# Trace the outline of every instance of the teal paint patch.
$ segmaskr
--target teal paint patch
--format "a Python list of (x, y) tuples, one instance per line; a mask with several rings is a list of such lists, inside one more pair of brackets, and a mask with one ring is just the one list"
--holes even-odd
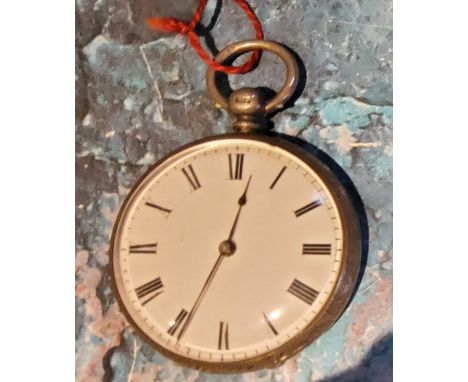
[(93, 74), (103, 79), (109, 79), (114, 85), (121, 86), (135, 90), (143, 90), (151, 85), (151, 80), (146, 70), (145, 64), (140, 56), (139, 47), (130, 45), (122, 45), (103, 36), (99, 35), (89, 44), (83, 49), (89, 68), (95, 73)]
[(113, 373), (113, 381), (126, 381), (128, 377), (129, 372), (132, 366), (132, 358), (125, 353), (121, 352), (117, 352), (112, 355), (110, 363), (112, 367)]
[[(309, 377), (313, 377), (315, 375), (329, 375), (332, 371), (337, 369), (338, 364), (337, 360), (339, 354), (341, 354), (346, 344), (346, 340), (345, 333), (349, 318), (348, 315), (344, 315), (337, 321), (333, 327), (312, 344), (303, 351), (300, 359), (299, 360), (299, 366), (302, 370), (303, 366), (307, 371)], [(303, 363), (304, 358), (307, 361)]]
[(309, 125), (310, 121), (310, 117), (306, 115), (301, 115), (297, 117), (297, 118), (290, 121), (289, 125), (294, 128), (301, 129)]
[(392, 157), (386, 155), (382, 155), (377, 158), (376, 159), (373, 165), (375, 169), (376, 175), (380, 178), (387, 178), (392, 175), (393, 169), (393, 161)]
[(356, 133), (361, 128), (365, 127), (371, 123), (371, 116), (374, 114), (382, 115), (388, 121), (392, 122), (393, 112), (393, 108), (389, 106), (376, 106), (367, 104), (359, 101), (351, 97), (339, 98), (331, 99), (318, 103), (317, 107), (321, 119), (328, 125), (334, 126), (341, 125), (346, 125), (352, 133)]
[(385, 106), (380, 108), (383, 116), (384, 122), (387, 124), (392, 124), (393, 122), (393, 106)]

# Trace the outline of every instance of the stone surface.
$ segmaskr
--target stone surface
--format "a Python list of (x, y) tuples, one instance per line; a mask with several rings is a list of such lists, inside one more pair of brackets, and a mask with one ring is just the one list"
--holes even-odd
[[(392, 381), (392, 4), (390, 0), (349, 0), (339, 1), (295, 0), (286, 2), (279, 0), (250, 1), (263, 23), (266, 37), (286, 44), (301, 57), (307, 72), (307, 83), (295, 105), (274, 117), (277, 131), (297, 136), (314, 144), (331, 156), (349, 175), (363, 200), (369, 225), (369, 246), (367, 266), (357, 294), (345, 313), (331, 330), (302, 352), (279, 368), (240, 375), (218, 376), (181, 368), (154, 351), (135, 335), (119, 311), (109, 286), (108, 253), (110, 234), (118, 209), (131, 186), (149, 165), (172, 150), (195, 139), (226, 131), (230, 121), (225, 113), (215, 108), (205, 89), (204, 78), (206, 69), (183, 37), (151, 32), (144, 24), (144, 18), (155, 14), (189, 19), (198, 1), (77, 0), (76, 9), (76, 373), (77, 381), (302, 381)], [(222, 6), (216, 25), (211, 32), (218, 47), (254, 36), (244, 15), (232, 1), (219, 2), (211, 0), (203, 23), (207, 24), (217, 4)], [(282, 62), (266, 53), (258, 70), (245, 76), (231, 78), (232, 86), (267, 86), (277, 90), (281, 85)]]

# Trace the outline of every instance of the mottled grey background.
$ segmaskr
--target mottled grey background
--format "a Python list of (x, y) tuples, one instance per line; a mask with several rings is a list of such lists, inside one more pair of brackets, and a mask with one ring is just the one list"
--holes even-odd
[[(206, 91), (204, 80), (206, 68), (182, 36), (155, 33), (145, 26), (144, 19), (152, 15), (169, 16), (189, 20), (198, 2), (193, 0), (170, 1), (116, 0), (76, 0), (76, 375), (76, 381), (198, 381), (391, 381), (392, 375), (392, 6), (391, 0), (295, 1), (267, 0), (249, 1), (263, 24), (266, 38), (285, 43), (300, 56), (307, 71), (307, 82), (303, 93), (294, 106), (275, 117), (276, 130), (299, 137), (314, 144), (327, 153), (347, 172), (357, 187), (365, 206), (369, 227), (369, 255), (364, 277), (354, 300), (335, 326), (312, 345), (277, 369), (230, 376), (217, 376), (179, 367), (154, 351), (134, 334), (119, 311), (110, 290), (107, 265), (110, 234), (117, 211), (130, 187), (149, 165), (172, 150), (195, 139), (227, 131), (229, 119), (225, 113), (215, 108)], [(253, 31), (246, 18), (233, 1), (220, 2), (222, 8), (212, 34), (217, 47), (222, 48), (231, 42), (254, 37)], [(231, 78), (232, 85), (268, 86), (277, 90), (281, 85), (283, 69), (279, 60), (266, 53), (258, 70), (252, 74)], [(203, 24), (208, 24), (218, 1), (211, 0)]]

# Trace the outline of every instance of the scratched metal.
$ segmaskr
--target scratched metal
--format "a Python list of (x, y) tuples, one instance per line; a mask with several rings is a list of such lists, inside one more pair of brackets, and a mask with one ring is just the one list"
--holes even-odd
[[(392, 4), (390, 0), (349, 0), (337, 1), (299, 0), (259, 0), (250, 2), (263, 23), (266, 37), (286, 44), (300, 56), (307, 71), (307, 81), (303, 93), (294, 106), (275, 117), (276, 130), (299, 137), (314, 144), (327, 153), (348, 173), (358, 190), (364, 203), (369, 226), (369, 254), (364, 276), (354, 300), (333, 328), (312, 345), (277, 369), (229, 376), (217, 376), (179, 367), (154, 351), (135, 335), (119, 311), (109, 287), (108, 252), (111, 230), (117, 211), (130, 187), (149, 165), (172, 150), (195, 139), (225, 132), (229, 122), (227, 115), (215, 108), (206, 91), (204, 80), (206, 68), (182, 37), (152, 32), (144, 24), (145, 17), (156, 14), (189, 19), (198, 1), (76, 0), (76, 381), (208, 381), (392, 381)], [(253, 37), (253, 31), (233, 1), (224, 1), (216, 25), (211, 32), (217, 47), (239, 40)], [(232, 78), (232, 85), (267, 86), (277, 90), (281, 83), (281, 61), (266, 53), (256, 74)], [(206, 15), (214, 13), (217, 1), (211, 0)], [(204, 17), (204, 24), (209, 25), (209, 17)]]

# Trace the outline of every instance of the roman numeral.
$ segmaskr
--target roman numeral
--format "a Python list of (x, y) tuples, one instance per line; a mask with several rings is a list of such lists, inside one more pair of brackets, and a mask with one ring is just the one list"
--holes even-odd
[(280, 171), (278, 175), (276, 177), (272, 183), (269, 188), (271, 191), (275, 186), (276, 184), (287, 168), (285, 165)]
[(129, 246), (129, 253), (136, 254), (156, 254), (157, 244), (158, 243), (151, 243), (153, 244), (149, 244), (133, 245)]
[(142, 305), (144, 305), (162, 293), (161, 289), (163, 288), (163, 284), (160, 278), (159, 277), (155, 279), (146, 283), (135, 289), (135, 293), (136, 293), (139, 299), (141, 299), (144, 297), (151, 295), (149, 298), (142, 302)]
[(303, 248), (302, 253), (304, 255), (330, 255), (331, 253), (331, 244), (303, 244)]
[(319, 292), (300, 281), (296, 279), (295, 278), (293, 282), (290, 286), (287, 291), (289, 292), (300, 299), (306, 303), (310, 305), (312, 305), (319, 293)]
[(229, 350), (229, 342), (228, 323), (221, 321), (219, 327), (218, 349), (219, 350)]
[(320, 200), (316, 200), (299, 209), (294, 212), (297, 218), (304, 214), (322, 205), (321, 201)]
[(201, 187), (201, 185), (193, 169), (192, 165), (189, 165), (181, 170), (189, 182), (193, 190), (195, 191)]
[(242, 178), (244, 159), (244, 154), (235, 154), (235, 161), (233, 158), (234, 154), (228, 154), (229, 162), (229, 175), (231, 180), (241, 180)]
[(169, 214), (173, 211), (172, 210), (162, 207), (153, 203), (147, 202), (146, 201), (145, 205), (159, 210), (168, 214)]
[(266, 322), (268, 326), (275, 335), (278, 335), (278, 332), (277, 331), (271, 322), (268, 318), (266, 314), (263, 311), (263, 314), (265, 321)]
[(188, 314), (188, 312), (184, 309), (182, 309), (176, 318), (173, 322), (169, 327), (168, 331), (167, 331), (169, 334), (174, 336), (177, 331), (186, 318)]

